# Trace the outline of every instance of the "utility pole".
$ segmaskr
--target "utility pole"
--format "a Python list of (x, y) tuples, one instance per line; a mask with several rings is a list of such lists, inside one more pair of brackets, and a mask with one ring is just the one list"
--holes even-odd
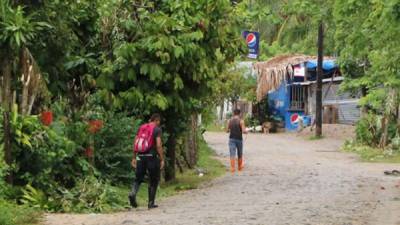
[(322, 86), (323, 68), (322, 70), (323, 62), (323, 47), (324, 31), (322, 19), (319, 24), (318, 35), (318, 52), (317, 73), (317, 77), (316, 98), (316, 113), (315, 117), (316, 123), (316, 131), (315, 136), (317, 137), (321, 137), (322, 135)]

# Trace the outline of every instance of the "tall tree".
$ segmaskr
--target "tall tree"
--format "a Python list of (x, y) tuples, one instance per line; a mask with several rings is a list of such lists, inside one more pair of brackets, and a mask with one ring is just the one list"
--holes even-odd
[(127, 109), (138, 115), (145, 116), (157, 111), (161, 111), (165, 119), (165, 129), (169, 135), (166, 145), (167, 166), (165, 174), (166, 180), (171, 180), (175, 178), (175, 159), (176, 139), (184, 131), (192, 113), (201, 111), (203, 102), (211, 93), (212, 84), (225, 68), (227, 63), (233, 61), (240, 51), (241, 41), (240, 31), (238, 28), (239, 18), (235, 17), (234, 9), (230, 1), (224, 0), (217, 0), (209, 1), (205, 0), (193, 1), (186, 0), (182, 1), (162, 1), (156, 2), (146, 1), (139, 3), (135, 1), (116, 1), (112, 8), (105, 11), (109, 16), (113, 29), (103, 34), (111, 40), (110, 46), (114, 49), (113, 54), (104, 56), (105, 62), (102, 75), (97, 79), (97, 83), (104, 88), (103, 94), (115, 107)]
[[(399, 41), (396, 37), (400, 35), (400, 29), (397, 25), (400, 20), (400, 2), (395, 0), (374, 1), (372, 0), (363, 1), (359, 0), (353, 1), (339, 0), (335, 2), (334, 13), (337, 28), (335, 37), (337, 45), (336, 47), (339, 51), (341, 68), (346, 80), (344, 88), (348, 90), (358, 91), (361, 90), (364, 95), (360, 103), (365, 106), (373, 113), (382, 117), (381, 121), (383, 134), (379, 144), (382, 148), (389, 143), (387, 140), (393, 138), (393, 131), (391, 137), (388, 136), (388, 131), (390, 124), (396, 123), (396, 116), (400, 103), (399, 99), (400, 79), (399, 73), (400, 67), (398, 63), (400, 59), (400, 48)], [(400, 135), (399, 125), (396, 134)]]
[[(0, 29), (2, 32), (0, 35), (0, 56), (1, 60), (0, 65), (2, 80), (1, 86), (2, 94), (1, 104), (4, 109), (3, 119), (4, 137), (5, 161), (8, 165), (12, 164), (11, 134), (10, 113), (15, 100), (17, 99), (13, 99), (14, 92), (22, 85), (23, 92), (22, 105), (25, 111), (28, 105), (27, 96), (27, 90), (29, 84), (28, 80), (37, 80), (37, 76), (32, 76), (32, 73), (36, 72), (36, 65), (32, 56), (30, 55), (29, 50), (33, 43), (32, 42), (39, 32), (49, 25), (40, 21), (35, 21), (32, 15), (26, 15), (23, 7), (19, 5), (12, 5), (9, 1), (5, 0), (0, 2)], [(12, 174), (7, 177), (8, 182), (12, 184)], [(20, 79), (19, 74), (23, 74)]]
[(244, 28), (259, 31), (261, 35), (261, 60), (265, 60), (278, 54), (289, 53), (301, 53), (313, 55), (317, 52), (317, 48), (315, 44), (318, 33), (318, 21), (323, 16), (327, 30), (325, 42), (326, 48), (325, 54), (330, 55), (335, 54), (334, 41), (334, 36), (335, 26), (332, 14), (334, 0), (323, 1), (321, 0), (295, 0), (285, 1), (263, 0), (248, 0), (246, 6), (242, 5), (242, 10), (246, 16)]

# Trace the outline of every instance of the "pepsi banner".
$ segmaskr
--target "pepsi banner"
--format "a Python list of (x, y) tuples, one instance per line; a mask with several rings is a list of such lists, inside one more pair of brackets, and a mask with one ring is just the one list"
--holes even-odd
[(248, 58), (256, 59), (258, 57), (259, 51), (259, 34), (258, 32), (244, 31), (243, 34), (242, 34), (245, 39), (249, 50), (248, 54)]

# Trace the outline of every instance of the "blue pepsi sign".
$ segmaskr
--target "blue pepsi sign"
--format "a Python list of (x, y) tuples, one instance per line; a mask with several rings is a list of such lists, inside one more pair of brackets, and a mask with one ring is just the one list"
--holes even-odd
[(243, 37), (244, 37), (249, 50), (248, 57), (249, 58), (255, 59), (258, 57), (259, 51), (259, 34), (258, 32), (244, 31), (243, 33)]

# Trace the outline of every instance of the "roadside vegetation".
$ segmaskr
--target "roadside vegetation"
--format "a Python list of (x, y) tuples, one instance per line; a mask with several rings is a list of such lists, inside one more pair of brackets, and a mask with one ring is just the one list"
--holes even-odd
[(381, 149), (376, 147), (372, 147), (365, 145), (360, 144), (356, 144), (352, 142), (346, 142), (343, 148), (344, 152), (350, 152), (355, 153), (359, 155), (362, 161), (366, 162), (387, 163), (400, 163), (400, 151), (394, 151), (391, 149)]
[(2, 200), (0, 200), (0, 224), (3, 225), (35, 225), (39, 223), (41, 213), (37, 210), (30, 208), (26, 206), (17, 205), (16, 203), (13, 203)]
[[(181, 191), (198, 187), (200, 183), (223, 174), (224, 169), (213, 157), (199, 134), (202, 123), (198, 125), (198, 116), (202, 115), (204, 124), (208, 124), (207, 118), (216, 103), (216, 90), (220, 89), (222, 75), (244, 52), (244, 43), (240, 35), (243, 12), (240, 7), (226, 0), (206, 1), (188, 1), (83, 0), (75, 2), (57, 1), (24, 1), (2, 0), (0, 4), (0, 114), (0, 186), (1, 224), (27, 224), (35, 222), (36, 215), (45, 212), (101, 213), (125, 210), (128, 205), (127, 195), (135, 175), (130, 164), (134, 138), (140, 124), (147, 122), (151, 114), (159, 112), (162, 116), (163, 141), (166, 161), (159, 197), (166, 197)], [(146, 188), (141, 188), (139, 203), (147, 201)]]
[[(159, 196), (166, 197), (181, 191), (198, 187), (203, 182), (223, 174), (224, 170), (220, 163), (214, 160), (210, 150), (198, 135), (201, 131), (197, 116), (202, 115), (203, 125), (212, 124), (213, 109), (225, 99), (236, 100), (243, 92), (250, 101), (255, 97), (255, 79), (247, 79), (235, 65), (246, 53), (241, 33), (244, 29), (261, 31), (261, 61), (279, 54), (292, 53), (316, 54), (317, 26), (322, 19), (326, 28), (325, 51), (327, 55), (338, 55), (340, 67), (345, 78), (343, 89), (362, 96), (361, 105), (364, 116), (357, 125), (357, 138), (346, 145), (346, 150), (358, 152), (367, 160), (374, 161), (385, 160), (397, 162), (400, 146), (400, 79), (398, 75), (400, 56), (399, 38), (400, 2), (392, 0), (353, 0), (309, 0), (275, 1), (271, 0), (233, 1), (226, 0), (198, 1), (187, 0), (177, 1), (98, 0), (62, 1), (29, 1), (1, 0), (0, 5), (0, 114), (0, 223), (14, 225), (35, 223), (36, 216), (42, 212), (107, 212), (123, 210), (127, 207), (127, 194), (134, 175), (130, 163), (132, 155), (132, 141), (140, 124), (147, 121), (152, 112), (160, 112), (163, 118), (163, 137), (167, 161)], [(139, 196), (139, 203), (143, 205), (147, 196), (143, 187)], [(219, 126), (209, 125), (208, 130), (221, 130)]]

